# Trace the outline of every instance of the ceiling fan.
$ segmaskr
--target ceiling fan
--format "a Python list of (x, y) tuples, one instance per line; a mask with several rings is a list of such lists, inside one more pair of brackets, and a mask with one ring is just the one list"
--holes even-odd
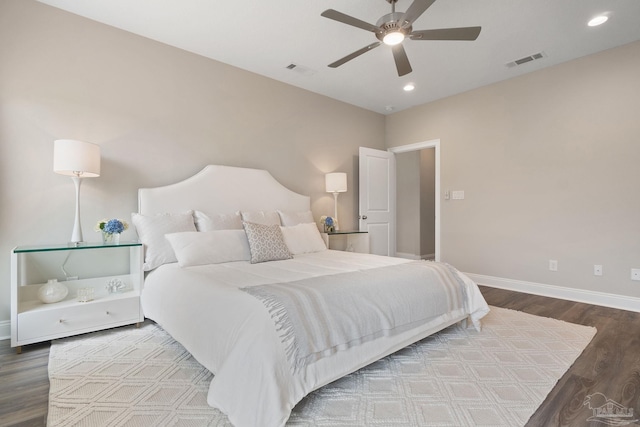
[(363, 21), (332, 9), (325, 10), (321, 16), (359, 28), (373, 32), (379, 41), (364, 47), (328, 65), (332, 68), (336, 68), (353, 59), (379, 46), (383, 43), (392, 47), (392, 52), (399, 77), (413, 72), (402, 42), (407, 36), (412, 40), (462, 40), (471, 41), (476, 40), (481, 31), (481, 27), (464, 27), (413, 31), (412, 25), (436, 0), (415, 0), (406, 12), (395, 12), (395, 6), (396, 0), (386, 0), (392, 6), (392, 12), (381, 17), (375, 25)]

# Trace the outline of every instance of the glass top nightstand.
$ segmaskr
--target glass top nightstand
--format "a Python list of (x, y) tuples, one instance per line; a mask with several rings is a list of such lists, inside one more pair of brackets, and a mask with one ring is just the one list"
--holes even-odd
[[(70, 244), (26, 245), (13, 248), (11, 252), (11, 345), (19, 352), (23, 345), (142, 322), (144, 318), (140, 303), (140, 297), (143, 285), (143, 245), (135, 240), (113, 244), (94, 243)], [(68, 289), (59, 301), (43, 301), (38, 293), (45, 283), (54, 279)], [(85, 293), (92, 298), (84, 298)]]
[(352, 230), (336, 230), (338, 231), (327, 232), (328, 235), (337, 235), (356, 234), (363, 234), (368, 233), (368, 231)]
[(368, 231), (350, 230), (339, 230), (326, 233), (323, 234), (324, 239), (328, 249), (362, 253), (369, 253), (369, 236)]
[(69, 243), (65, 244), (37, 245), (32, 245), (18, 246), (13, 249), (13, 252), (18, 253), (43, 252), (69, 250), (99, 249), (104, 248), (130, 247), (139, 246), (143, 244), (136, 241), (125, 241), (118, 244), (104, 244), (101, 242), (83, 242), (80, 244)]

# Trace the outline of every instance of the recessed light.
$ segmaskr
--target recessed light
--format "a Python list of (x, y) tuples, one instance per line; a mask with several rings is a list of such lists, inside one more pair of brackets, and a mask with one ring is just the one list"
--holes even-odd
[(415, 89), (415, 85), (412, 83), (407, 83), (403, 88), (404, 91), (409, 92), (414, 90)]
[(601, 25), (601, 24), (605, 23), (608, 19), (609, 18), (605, 15), (600, 15), (595, 17), (588, 22), (588, 26), (592, 27)]

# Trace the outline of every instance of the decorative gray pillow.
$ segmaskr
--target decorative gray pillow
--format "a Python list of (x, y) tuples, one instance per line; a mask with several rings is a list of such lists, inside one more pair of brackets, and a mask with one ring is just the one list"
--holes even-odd
[(294, 258), (285, 243), (282, 232), (279, 225), (267, 225), (248, 222), (243, 222), (243, 224), (249, 244), (251, 255), (251, 264), (270, 261), (289, 259)]

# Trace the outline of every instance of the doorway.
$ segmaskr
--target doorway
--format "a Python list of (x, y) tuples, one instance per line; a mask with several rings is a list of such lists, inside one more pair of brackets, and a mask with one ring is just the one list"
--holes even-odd
[(423, 149), (396, 154), (396, 256), (416, 260), (420, 259), (435, 260), (435, 148), (425, 148)]
[[(401, 208), (397, 209), (396, 216), (397, 243), (404, 245), (397, 247), (396, 255), (414, 258), (428, 258), (440, 262), (440, 140), (436, 139), (392, 148), (387, 150), (396, 155), (396, 160), (405, 161), (400, 156), (404, 153), (413, 153), (413, 160), (410, 154), (408, 162), (413, 162), (414, 166), (413, 171), (404, 177), (399, 163), (397, 169), (397, 188), (398, 196), (405, 190), (419, 199), (409, 203), (409, 210), (413, 209), (413, 213), (403, 213)], [(419, 186), (427, 186), (433, 188), (432, 192), (421, 193)], [(400, 232), (404, 236), (410, 236), (407, 246), (401, 241)], [(406, 223), (401, 217), (414, 218)], [(408, 183), (408, 187), (404, 187), (400, 180)], [(430, 171), (422, 170), (423, 167), (432, 169)], [(402, 251), (405, 247), (409, 248), (409, 252)], [(415, 223), (420, 230), (418, 234)], [(423, 228), (420, 223), (424, 224)]]

